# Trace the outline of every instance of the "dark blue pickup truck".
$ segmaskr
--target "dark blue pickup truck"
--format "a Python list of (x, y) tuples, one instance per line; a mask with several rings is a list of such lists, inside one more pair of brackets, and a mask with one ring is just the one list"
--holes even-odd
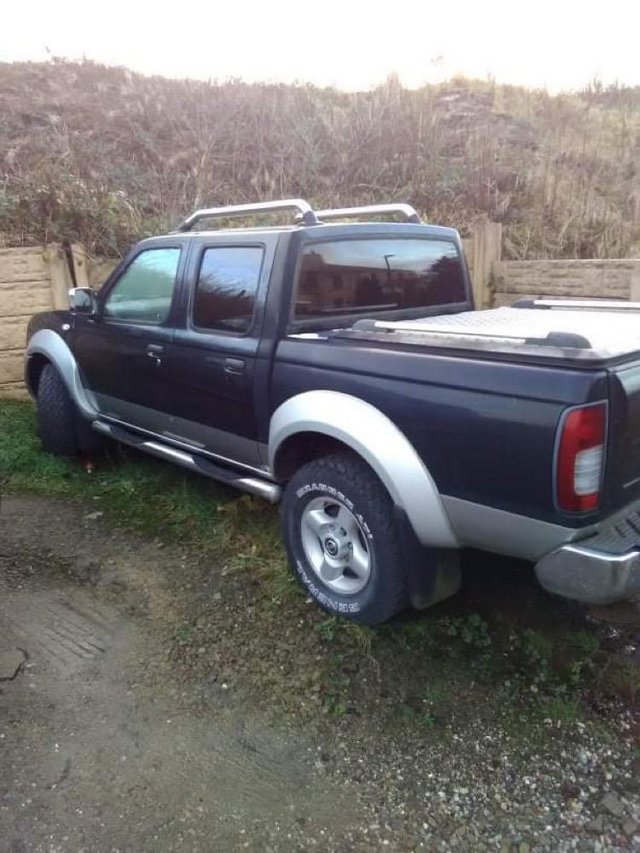
[[(424, 608), (459, 589), (459, 550), (472, 547), (534, 561), (539, 581), (551, 592), (586, 602), (608, 603), (640, 593), (640, 306), (632, 303), (525, 301), (512, 307), (474, 312), (469, 278), (457, 231), (423, 224), (408, 204), (314, 211), (303, 199), (196, 211), (172, 234), (141, 241), (96, 293), (81, 288), (71, 291), (71, 311), (38, 315), (31, 320), (26, 356), (26, 382), (38, 405), (40, 435), (46, 449), (58, 454), (92, 453), (106, 436), (281, 504), (282, 534), (294, 573), (321, 607), (365, 624), (383, 621), (411, 604)], [(200, 223), (290, 213), (290, 224), (201, 230)]]

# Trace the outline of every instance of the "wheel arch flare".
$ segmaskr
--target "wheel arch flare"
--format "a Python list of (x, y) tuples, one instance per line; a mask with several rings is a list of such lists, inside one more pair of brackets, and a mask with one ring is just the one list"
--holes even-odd
[(404, 511), (419, 541), (426, 546), (453, 548), (459, 545), (446, 513), (436, 485), (427, 468), (408, 439), (388, 417), (366, 401), (348, 394), (327, 390), (314, 390), (295, 395), (281, 404), (271, 416), (268, 449), (270, 470), (277, 474), (279, 462), (278, 455), (287, 440), (300, 433), (321, 435), (345, 445), (365, 460), (386, 487), (396, 506)]

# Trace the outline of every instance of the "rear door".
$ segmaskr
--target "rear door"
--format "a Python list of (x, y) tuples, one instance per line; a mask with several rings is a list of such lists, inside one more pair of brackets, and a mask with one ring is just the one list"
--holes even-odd
[(278, 237), (268, 233), (252, 239), (249, 235), (231, 234), (200, 238), (193, 246), (183, 296), (184, 318), (175, 331), (167, 364), (168, 379), (171, 383), (170, 410), (173, 417), (170, 437), (190, 444), (224, 459), (254, 467), (262, 467), (257, 437), (255, 380), (260, 344), (264, 302)]
[(165, 366), (165, 359), (172, 336), (172, 318), (178, 283), (184, 263), (185, 248), (178, 243), (141, 248), (131, 257), (125, 267), (107, 285), (99, 297), (99, 312), (96, 318), (79, 315), (75, 317), (73, 349), (85, 382), (94, 393), (102, 415), (154, 432), (161, 432), (167, 428), (169, 388)]

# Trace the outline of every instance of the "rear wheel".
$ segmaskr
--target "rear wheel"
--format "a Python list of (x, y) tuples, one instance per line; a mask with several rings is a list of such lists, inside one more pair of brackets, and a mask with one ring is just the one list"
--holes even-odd
[(321, 458), (305, 465), (295, 474), (286, 487), (281, 509), (282, 532), (289, 559), (294, 572), (310, 596), (324, 609), (363, 624), (376, 624), (390, 618), (408, 605), (406, 575), (402, 563), (400, 545), (394, 522), (393, 503), (385, 488), (365, 462), (355, 455), (347, 452)]
[(47, 364), (42, 370), (38, 384), (37, 395), (37, 407), (38, 433), (44, 449), (48, 452), (62, 456), (74, 456), (79, 454), (96, 455), (102, 448), (102, 438), (94, 432), (88, 422), (81, 417), (67, 388), (59, 373), (53, 365)]

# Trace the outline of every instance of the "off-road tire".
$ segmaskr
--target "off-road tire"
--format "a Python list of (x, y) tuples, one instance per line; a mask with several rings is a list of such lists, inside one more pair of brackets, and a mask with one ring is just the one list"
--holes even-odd
[[(368, 465), (355, 454), (344, 452), (320, 458), (301, 467), (287, 484), (281, 506), (281, 529), (290, 564), (294, 573), (310, 597), (329, 613), (342, 616), (360, 624), (373, 625), (386, 621), (407, 607), (409, 603), (406, 574), (402, 564), (400, 541), (394, 521), (393, 503), (386, 489)], [(302, 540), (302, 521), (306, 506), (312, 501), (325, 495), (329, 501), (345, 505), (357, 519), (366, 534), (370, 565), (369, 579), (363, 589), (351, 594), (341, 594), (327, 586), (315, 571), (305, 552)]]
[(96, 455), (102, 450), (101, 437), (94, 432), (89, 424), (81, 417), (71, 396), (59, 373), (53, 365), (47, 364), (43, 369), (39, 379), (37, 393), (37, 409), (38, 433), (44, 449), (48, 452), (61, 456), (73, 456), (81, 454)]

